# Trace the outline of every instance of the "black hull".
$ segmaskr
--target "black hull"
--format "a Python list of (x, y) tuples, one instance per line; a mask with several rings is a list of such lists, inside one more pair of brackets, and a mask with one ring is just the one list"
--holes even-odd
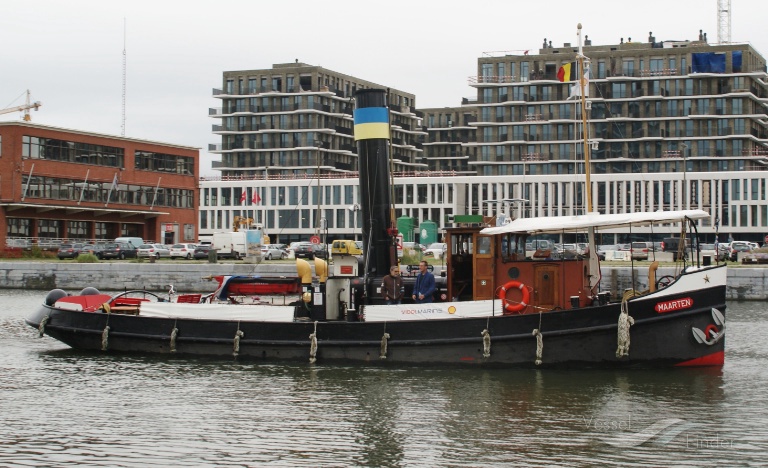
[[(617, 357), (617, 328), (622, 305), (615, 303), (578, 309), (531, 314), (459, 319), (385, 322), (297, 321), (288, 323), (160, 318), (63, 310), (43, 305), (26, 323), (37, 328), (45, 318), (44, 333), (76, 349), (104, 351), (229, 357), (236, 356), (241, 359), (276, 360), (308, 362), (312, 356), (313, 344), (310, 335), (316, 335), (315, 359), (318, 363), (353, 362), (370, 364), (471, 365), (494, 367), (664, 367), (680, 365), (722, 365), (725, 336), (709, 344), (697, 340), (693, 329), (705, 330), (718, 325), (713, 319), (713, 307), (725, 316), (725, 285), (663, 297), (664, 302), (690, 298), (695, 307), (660, 314), (653, 309), (659, 298), (643, 297), (629, 302), (629, 315), (635, 320), (630, 329), (629, 356)], [(536, 364), (537, 338), (532, 333), (535, 328), (541, 330), (543, 341), (542, 363)], [(486, 358), (482, 333), (487, 329), (490, 335), (490, 353)], [(388, 333), (385, 358), (382, 358), (382, 337)], [(103, 338), (105, 327), (109, 327), (105, 346)], [(174, 327), (178, 331), (172, 339)]]

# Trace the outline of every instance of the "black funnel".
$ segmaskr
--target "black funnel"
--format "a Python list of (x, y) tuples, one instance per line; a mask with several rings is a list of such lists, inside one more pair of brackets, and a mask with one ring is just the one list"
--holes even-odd
[(386, 105), (387, 92), (381, 89), (366, 89), (355, 92), (354, 130), (359, 162), (359, 171), (361, 206), (363, 225), (363, 240), (366, 251), (365, 256), (367, 261), (366, 276), (370, 279), (385, 276), (396, 259), (391, 258), (394, 251), (391, 211), (389, 145), (390, 134), (389, 115)]

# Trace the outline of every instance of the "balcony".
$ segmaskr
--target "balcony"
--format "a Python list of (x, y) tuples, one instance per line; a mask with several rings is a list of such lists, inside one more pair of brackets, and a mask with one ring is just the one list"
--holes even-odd
[(471, 76), (468, 78), (468, 82), (470, 85), (477, 84), (497, 84), (512, 83), (516, 82), (515, 76), (505, 76), (489, 75), (487, 76)]

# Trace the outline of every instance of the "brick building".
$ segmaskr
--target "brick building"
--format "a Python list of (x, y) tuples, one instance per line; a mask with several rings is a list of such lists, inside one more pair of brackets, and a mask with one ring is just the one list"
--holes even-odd
[(123, 236), (135, 236), (164, 243), (197, 241), (197, 226), (199, 148), (129, 138), (13, 121), (0, 123), (0, 247), (27, 247), (34, 244), (53, 248), (63, 241), (89, 241), (108, 240)]

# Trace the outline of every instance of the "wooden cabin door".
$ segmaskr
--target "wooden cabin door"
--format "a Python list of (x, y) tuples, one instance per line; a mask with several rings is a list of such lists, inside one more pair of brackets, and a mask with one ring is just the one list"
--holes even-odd
[(557, 265), (547, 264), (543, 264), (534, 266), (534, 289), (532, 302), (534, 306), (544, 309), (544, 311), (552, 309), (559, 305), (559, 269)]
[(475, 234), (473, 242), (474, 248), (474, 263), (473, 267), (474, 271), (474, 300), (486, 300), (494, 298), (494, 260), (493, 256), (495, 240), (495, 237), (489, 236), (482, 236)]

